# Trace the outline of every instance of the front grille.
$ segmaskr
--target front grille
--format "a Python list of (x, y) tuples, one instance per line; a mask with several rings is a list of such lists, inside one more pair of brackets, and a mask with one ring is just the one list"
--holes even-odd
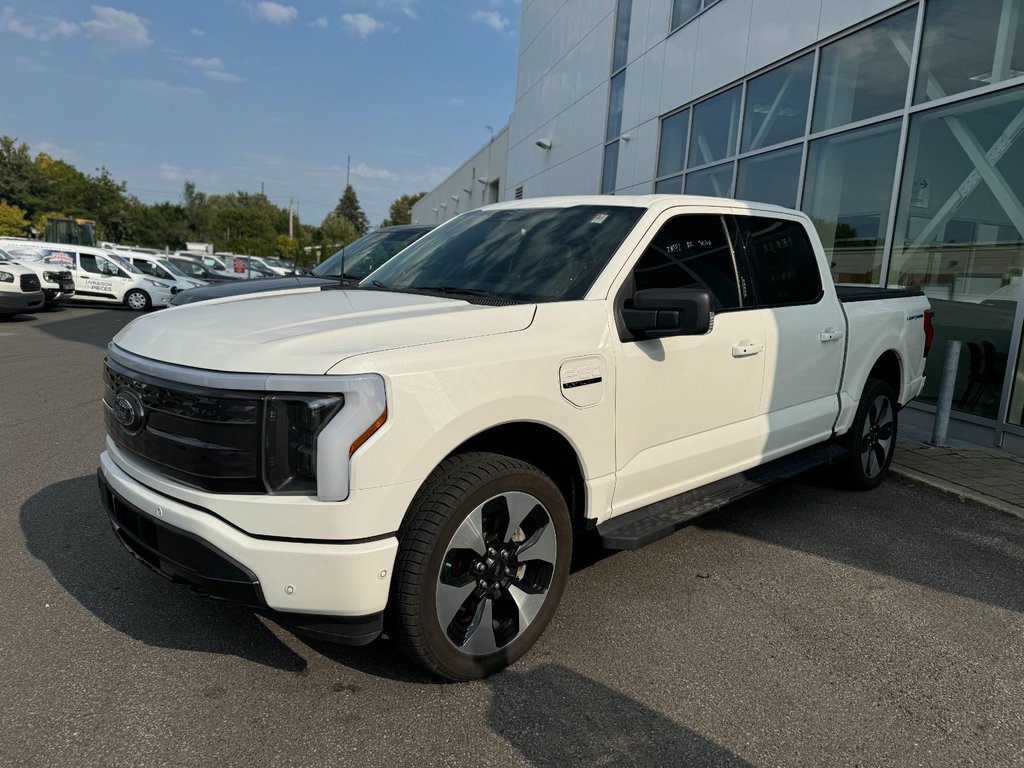
[(20, 277), (20, 284), (22, 292), (35, 292), (40, 290), (41, 285), (38, 276), (34, 274), (22, 274)]
[[(198, 488), (218, 493), (266, 493), (262, 476), (260, 447), (263, 404), (263, 393), (211, 389), (165, 381), (126, 369), (108, 359), (104, 373), (104, 410), (107, 433), (119, 447), (156, 466), (161, 473)], [(119, 393), (133, 393), (141, 403), (143, 413), (137, 423), (130, 421), (128, 429), (115, 415), (115, 400)]]

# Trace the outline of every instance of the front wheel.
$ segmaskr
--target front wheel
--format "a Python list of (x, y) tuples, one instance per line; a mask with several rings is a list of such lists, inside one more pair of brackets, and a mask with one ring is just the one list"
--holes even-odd
[(125, 296), (124, 302), (128, 308), (137, 311), (145, 311), (151, 308), (151, 299), (147, 293), (138, 289), (131, 289)]
[(389, 602), (389, 635), (413, 660), (443, 678), (462, 681), (483, 677), (504, 668), (524, 654), (539, 638), (555, 611), (566, 583), (571, 555), (571, 525), (565, 500), (550, 478), (534, 466), (502, 455), (480, 452), (449, 457), (433, 471), (416, 498), (400, 533), (401, 540)]
[(898, 419), (896, 396), (889, 385), (878, 380), (869, 380), (865, 386), (853, 423), (843, 439), (848, 455), (843, 464), (839, 465), (840, 476), (846, 485), (857, 490), (869, 490), (880, 484), (890, 466), (896, 447)]

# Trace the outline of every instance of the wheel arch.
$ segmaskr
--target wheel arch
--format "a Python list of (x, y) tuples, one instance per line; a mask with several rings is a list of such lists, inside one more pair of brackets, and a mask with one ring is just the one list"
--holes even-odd
[(890, 386), (898, 402), (901, 402), (903, 386), (903, 366), (898, 352), (890, 348), (881, 354), (871, 368), (864, 383), (861, 388), (862, 392), (867, 382), (873, 379), (881, 381)]

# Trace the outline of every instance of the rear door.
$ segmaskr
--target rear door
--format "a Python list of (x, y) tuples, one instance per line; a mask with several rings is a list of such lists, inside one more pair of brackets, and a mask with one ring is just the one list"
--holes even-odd
[(711, 291), (715, 315), (712, 329), (705, 335), (634, 341), (620, 332), (616, 345), (616, 454), (617, 474), (612, 513), (626, 512), (758, 464), (762, 445), (760, 432), (761, 388), (765, 366), (763, 313), (753, 305), (748, 278), (737, 271), (738, 263), (724, 217), (718, 213), (673, 215), (670, 210), (652, 229), (653, 235), (616, 296), (616, 311), (638, 290), (649, 288), (694, 287)]
[(831, 434), (838, 409), (838, 394), (845, 352), (846, 319), (831, 282), (823, 277), (812, 240), (800, 219), (774, 216), (736, 215), (734, 222), (736, 237), (749, 264), (757, 306), (762, 309), (765, 324), (764, 337), (767, 353), (761, 409), (767, 419), (765, 457), (769, 459), (827, 439)]

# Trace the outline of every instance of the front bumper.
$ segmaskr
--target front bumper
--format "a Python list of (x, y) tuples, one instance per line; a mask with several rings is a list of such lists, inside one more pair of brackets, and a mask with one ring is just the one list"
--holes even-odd
[(352, 644), (368, 643), (380, 633), (398, 540), (392, 535), (371, 540), (328, 542), (251, 536), (206, 510), (158, 493), (128, 476), (104, 451), (98, 473), (101, 496), (119, 538), (136, 558), (168, 579), (189, 585), (203, 593), (272, 611), (279, 620), (301, 633)]
[(42, 307), (44, 300), (44, 293), (40, 290), (32, 292), (5, 293), (0, 293), (0, 312), (8, 313), (27, 312), (32, 312)]

